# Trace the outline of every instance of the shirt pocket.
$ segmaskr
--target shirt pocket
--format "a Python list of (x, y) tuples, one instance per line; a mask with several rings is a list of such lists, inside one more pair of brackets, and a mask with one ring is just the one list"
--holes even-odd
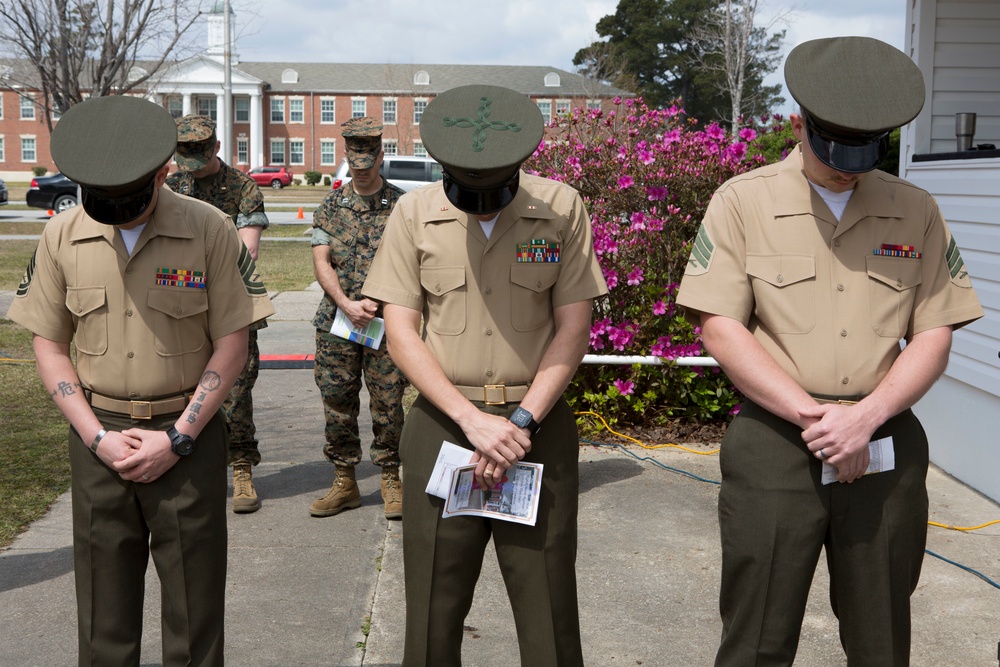
[(515, 330), (524, 332), (537, 330), (552, 320), (551, 289), (558, 279), (559, 267), (556, 263), (517, 263), (511, 265), (510, 279), (512, 284), (511, 293), (511, 313), (512, 325)]
[(458, 335), (465, 331), (467, 314), (467, 294), (465, 266), (443, 266), (441, 267), (421, 267), (420, 272), (420, 282), (425, 293), (428, 312), (426, 320), (427, 329), (440, 335)]
[(747, 255), (747, 273), (750, 277), (755, 301), (754, 313), (766, 329), (776, 334), (806, 334), (814, 328), (816, 320), (815, 257), (810, 255)]
[(108, 308), (105, 287), (68, 287), (65, 299), (65, 305), (73, 315), (75, 328), (74, 341), (78, 352), (94, 356), (106, 354), (108, 347)]
[(880, 256), (870, 256), (866, 258), (869, 287), (871, 320), (874, 332), (879, 336), (898, 339), (902, 338), (907, 331), (915, 300), (916, 288), (922, 281), (921, 261), (917, 259)]
[(207, 316), (208, 304), (208, 295), (204, 291), (185, 288), (151, 288), (147, 297), (154, 343), (154, 350), (161, 356), (170, 357), (192, 353), (201, 350), (209, 340)]

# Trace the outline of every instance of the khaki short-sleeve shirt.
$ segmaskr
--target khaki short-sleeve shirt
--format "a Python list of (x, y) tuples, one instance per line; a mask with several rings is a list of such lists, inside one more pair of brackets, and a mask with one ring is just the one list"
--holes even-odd
[(984, 315), (957, 247), (934, 199), (925, 191), (881, 171), (863, 174), (839, 222), (805, 177), (798, 148), (782, 162), (749, 172), (728, 181), (713, 196), (695, 241), (676, 302), (689, 310), (727, 316), (742, 322), (770, 355), (809, 393), (833, 396), (865, 395), (874, 390), (901, 351), (900, 340), (928, 329), (949, 325), (958, 328)]
[(594, 298), (608, 292), (594, 252), (589, 217), (577, 192), (564, 184), (521, 173), (519, 190), (513, 202), (502, 211), (488, 240), (477, 219), (456, 209), (447, 199), (440, 182), (411, 192), (399, 199), (387, 222), (383, 239), (362, 290), (367, 297), (421, 311), (425, 322), (424, 340), (450, 380), (458, 385), (515, 384), (531, 381), (554, 332), (553, 308)]
[(227, 216), (208, 204), (177, 195), (161, 187), (154, 210), (129, 257), (119, 230), (92, 220), (79, 206), (51, 219), (46, 228), (7, 316), (39, 336), (58, 342), (76, 341), (78, 375), (84, 387), (110, 397), (140, 399), (179, 394), (196, 386), (213, 351), (213, 341), (274, 313), (253, 261)]

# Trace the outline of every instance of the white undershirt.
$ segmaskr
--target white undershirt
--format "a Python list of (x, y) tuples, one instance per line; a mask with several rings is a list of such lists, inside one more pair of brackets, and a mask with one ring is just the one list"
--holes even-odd
[(119, 228), (119, 232), (120, 232), (129, 254), (131, 256), (134, 247), (138, 239), (147, 223), (143, 223), (132, 229), (127, 230)]
[(482, 228), (487, 239), (489, 239), (497, 221), (500, 214), (499, 211), (491, 220), (485, 221), (480, 220), (480, 224)]
[(824, 200), (839, 222), (842, 216), (847, 204), (854, 192), (854, 188), (840, 193), (832, 191), (814, 183), (810, 182), (810, 184), (814, 189)]

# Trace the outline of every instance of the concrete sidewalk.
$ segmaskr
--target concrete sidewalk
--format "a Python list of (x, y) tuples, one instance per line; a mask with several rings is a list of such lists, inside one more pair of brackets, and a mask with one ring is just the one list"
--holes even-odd
[[(229, 571), (227, 583), (227, 663), (239, 666), (398, 666), (402, 653), (404, 611), (401, 524), (383, 519), (377, 467), (367, 462), (358, 467), (363, 507), (331, 518), (311, 518), (306, 509), (330, 484), (333, 468), (322, 458), (323, 420), (319, 395), (310, 369), (262, 370), (255, 393), (256, 417), (263, 461), (254, 474), (263, 509), (251, 515), (229, 514)], [(716, 510), (717, 486), (661, 467), (667, 466), (718, 481), (718, 456), (698, 456), (671, 449), (641, 450), (582, 445), (578, 574), (585, 659), (592, 666), (698, 666), (712, 663), (721, 627), (717, 611), (720, 553)], [(0, 665), (59, 667), (76, 664), (76, 628), (72, 570), (70, 504), (67, 493), (0, 557)], [(919, 588), (913, 597), (913, 666), (996, 665), (1000, 625), (1000, 590), (958, 567), (927, 556)], [(519, 662), (513, 623), (494, 556), (490, 552), (466, 626), (465, 664), (477, 667), (508, 667)], [(275, 295), (276, 315), (260, 337), (262, 354), (307, 354), (315, 351), (310, 320), (321, 295), (315, 290)], [(803, 629), (797, 665), (829, 667), (846, 664), (827, 599), (828, 578), (821, 560)], [(932, 520), (967, 527), (1000, 518), (999, 506), (932, 467), (929, 477)], [(930, 528), (928, 549), (1000, 581), (1000, 525), (969, 533)], [(148, 580), (142, 665), (160, 664), (158, 585), (151, 567)], [(370, 416), (363, 410), (362, 438), (370, 443)]]

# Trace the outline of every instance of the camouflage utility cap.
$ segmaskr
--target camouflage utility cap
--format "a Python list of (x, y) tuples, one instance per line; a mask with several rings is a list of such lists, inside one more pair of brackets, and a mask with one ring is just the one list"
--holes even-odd
[(382, 148), (381, 140), (383, 125), (371, 117), (352, 118), (341, 125), (343, 138), (344, 136), (347, 160), (350, 167), (358, 169), (368, 169), (374, 165)]
[(207, 116), (191, 114), (177, 120), (177, 151), (175, 159), (179, 169), (186, 171), (197, 171), (203, 169), (211, 160), (216, 153), (217, 140), (215, 123)]
[(894, 129), (910, 122), (921, 110), (925, 101), (924, 77), (915, 63), (897, 48), (873, 38), (854, 36), (812, 40), (796, 46), (786, 58), (784, 73), (789, 92), (804, 112), (808, 141), (816, 156), (831, 168), (848, 173), (861, 173), (876, 168), (888, 151), (888, 135)]
[(544, 123), (539, 107), (525, 95), (507, 88), (485, 85), (469, 85), (450, 89), (439, 95), (428, 104), (421, 119), (421, 137), (428, 153), (442, 164), (444, 172), (443, 184), (448, 199), (461, 210), (475, 214), (489, 214), (504, 208), (512, 201), (517, 192), (520, 165), (538, 148), (543, 135)]
[(176, 147), (177, 134), (174, 120), (163, 107), (138, 97), (124, 96), (108, 96), (88, 99), (70, 108), (62, 117), (51, 135), (51, 153), (55, 164), (62, 173), (81, 186), (83, 207), (89, 216), (98, 222), (115, 225), (127, 223), (139, 217), (148, 207), (152, 200), (157, 172), (168, 162)]

